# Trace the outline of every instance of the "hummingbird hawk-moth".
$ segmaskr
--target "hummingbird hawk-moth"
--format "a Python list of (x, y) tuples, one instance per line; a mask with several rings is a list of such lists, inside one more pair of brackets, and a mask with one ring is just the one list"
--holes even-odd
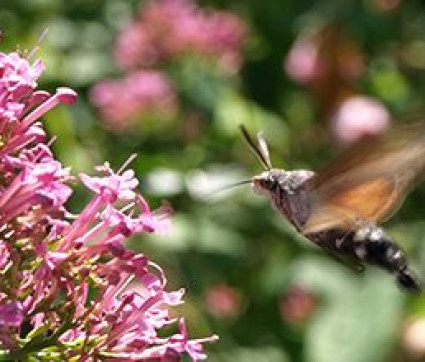
[(301, 234), (336, 258), (360, 271), (364, 269), (364, 264), (373, 264), (393, 273), (400, 287), (409, 292), (420, 292), (421, 288), (419, 281), (409, 266), (404, 252), (396, 243), (379, 225), (390, 217), (399, 207), (407, 194), (418, 181), (425, 169), (425, 123), (416, 123), (392, 128), (384, 134), (369, 137), (360, 141), (318, 173), (308, 170), (298, 170), (288, 171), (272, 167), (267, 145), (261, 133), (257, 136), (258, 143), (254, 142), (245, 128), (241, 126), (242, 135), (265, 169), (263, 173), (252, 178), (251, 183), (255, 192), (268, 197), (271, 203)]

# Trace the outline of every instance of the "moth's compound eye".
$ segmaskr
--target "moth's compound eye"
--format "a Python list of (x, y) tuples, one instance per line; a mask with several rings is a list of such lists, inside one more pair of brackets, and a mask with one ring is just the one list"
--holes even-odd
[(262, 188), (267, 190), (272, 191), (274, 190), (277, 184), (276, 180), (272, 179), (274, 178), (267, 177), (260, 180)]
[(269, 179), (262, 176), (257, 176), (252, 178), (252, 183), (254, 190), (260, 193), (265, 191), (269, 189)]
[(269, 178), (263, 180), (264, 187), (268, 189), (272, 189), (276, 183), (275, 181)]
[(274, 176), (272, 175), (268, 172), (265, 172), (260, 175), (256, 176), (252, 178), (252, 183), (254, 190), (258, 193), (262, 194), (271, 192), (275, 191), (276, 187), (278, 183)]

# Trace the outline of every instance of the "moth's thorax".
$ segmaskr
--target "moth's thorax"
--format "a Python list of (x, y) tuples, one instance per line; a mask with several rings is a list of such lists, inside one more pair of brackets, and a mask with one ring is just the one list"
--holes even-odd
[(306, 190), (304, 186), (305, 182), (313, 176), (314, 172), (306, 170), (287, 171), (279, 169), (272, 169), (252, 178), (252, 184), (254, 191), (258, 194), (266, 196), (269, 198), (273, 206), (280, 212), (292, 223), (299, 229), (304, 224), (308, 217), (309, 209), (309, 205), (307, 199)]

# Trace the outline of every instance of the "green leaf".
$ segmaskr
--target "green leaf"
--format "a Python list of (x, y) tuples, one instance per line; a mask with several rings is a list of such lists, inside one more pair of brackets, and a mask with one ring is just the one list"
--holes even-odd
[(306, 361), (311, 362), (377, 362), (387, 360), (394, 342), (402, 315), (401, 311), (403, 296), (389, 276), (383, 275), (381, 271), (373, 271), (368, 273), (356, 283), (348, 283), (351, 287), (324, 306), (310, 326), (306, 339)]

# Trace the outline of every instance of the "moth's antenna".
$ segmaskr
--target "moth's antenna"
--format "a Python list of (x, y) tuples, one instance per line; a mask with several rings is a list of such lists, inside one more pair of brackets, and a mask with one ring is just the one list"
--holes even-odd
[(257, 134), (258, 146), (259, 150), (262, 155), (267, 166), (268, 167), (265, 168), (270, 169), (272, 168), (268, 146), (266, 141), (262, 132), (260, 132)]
[(257, 134), (258, 142), (257, 146), (249, 134), (244, 125), (240, 125), (239, 127), (241, 131), (243, 138), (248, 145), (251, 150), (254, 154), (260, 161), (266, 170), (272, 169), (269, 154), (267, 144), (261, 133)]

